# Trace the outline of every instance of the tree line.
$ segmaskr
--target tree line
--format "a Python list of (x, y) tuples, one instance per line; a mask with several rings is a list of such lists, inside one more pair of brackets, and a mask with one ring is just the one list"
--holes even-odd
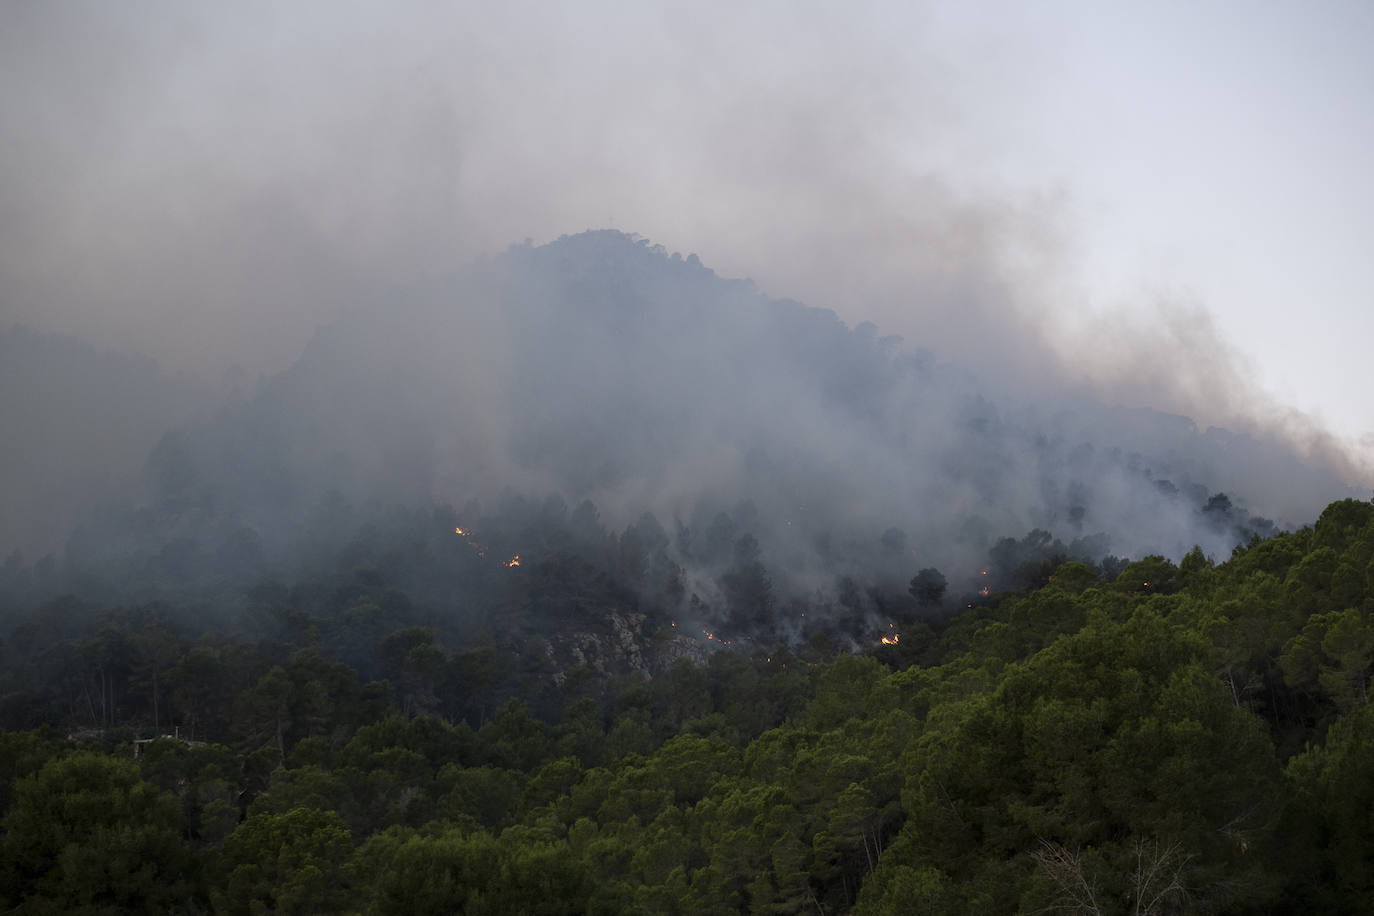
[[(1330, 505), (1312, 526), (1249, 542), (1221, 564), (1195, 550), (1176, 564), (1160, 557), (1096, 564), (1063, 559), (1039, 536), (999, 546), (1020, 572), (950, 617), (893, 621), (901, 639), (847, 652), (826, 632), (785, 648), (719, 651), (699, 664), (683, 657), (649, 676), (574, 665), (554, 671), (536, 639), (523, 651), (477, 632), (459, 644), (402, 589), (369, 572), (291, 587), (263, 586), (248, 597), (241, 630), (197, 627), (171, 605), (108, 606), (67, 597), (10, 620), (0, 704), (0, 903), (23, 912), (722, 912), (1210, 912), (1363, 911), (1374, 865), (1374, 715), (1367, 704), (1374, 653), (1374, 505), (1348, 500)], [(925, 568), (911, 581), (910, 605), (945, 601), (943, 576)], [(596, 575), (590, 574), (568, 612), (596, 614)], [(540, 586), (524, 579), (525, 601), (540, 601)]]

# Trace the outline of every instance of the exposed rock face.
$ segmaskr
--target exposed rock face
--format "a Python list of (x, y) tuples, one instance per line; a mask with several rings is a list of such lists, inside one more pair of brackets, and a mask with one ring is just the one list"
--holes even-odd
[(540, 643), (537, 651), (545, 657), (543, 667), (561, 688), (569, 668), (584, 666), (604, 677), (635, 672), (654, 674), (667, 669), (678, 659), (683, 658), (702, 666), (721, 646), (690, 630), (671, 623), (664, 625), (643, 613), (624, 609), (611, 609), (597, 620), (598, 626), (549, 633), (535, 639)]
[(723, 650), (718, 643), (708, 641), (674, 626), (656, 647), (657, 660), (653, 671), (665, 669), (671, 666), (673, 662), (680, 658), (685, 658), (697, 665), (704, 665), (715, 652)]

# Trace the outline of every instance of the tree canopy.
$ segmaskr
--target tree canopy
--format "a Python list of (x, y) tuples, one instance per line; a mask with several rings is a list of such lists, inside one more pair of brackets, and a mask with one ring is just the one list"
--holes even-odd
[[(416, 615), (421, 603), (374, 573), (260, 589), (246, 599), (254, 627), (196, 626), (170, 606), (106, 606), (63, 598), (17, 620), (7, 633), (0, 744), (0, 905), (30, 913), (147, 911), (416, 913), (761, 912), (1355, 912), (1367, 908), (1374, 865), (1374, 721), (1368, 701), (1374, 661), (1374, 508), (1350, 500), (1330, 506), (1313, 526), (1251, 542), (1220, 563), (1195, 550), (1176, 564), (1160, 556), (1103, 565), (1068, 559), (1042, 570), (1055, 546), (1041, 537), (998, 545), (994, 553), (1023, 572), (943, 618), (911, 615), (951, 597), (938, 570), (919, 569), (905, 598), (853, 592), (854, 606), (881, 599), (898, 610), (887, 630), (841, 646), (830, 633), (768, 647), (738, 645), (641, 669), (597, 668), (591, 641), (575, 664), (553, 650), (560, 633), (526, 633), (520, 649)], [(527, 603), (550, 601), (638, 652), (672, 643), (671, 623), (628, 637), (597, 616), (620, 586), (575, 567), (520, 581)], [(732, 614), (761, 633), (781, 619), (753, 542), (722, 525), (719, 561)], [(612, 548), (630, 575), (648, 580), (668, 532), (647, 518)]]

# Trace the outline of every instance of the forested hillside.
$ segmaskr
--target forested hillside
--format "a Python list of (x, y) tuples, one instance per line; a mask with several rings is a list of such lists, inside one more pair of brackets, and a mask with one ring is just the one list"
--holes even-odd
[(1374, 327), (1374, 71), (1374, 4), (1167, 4), (787, 3), (218, 3), (0, 2), (0, 914), (431, 914), (1374, 914), (1374, 401), (1358, 395)]
[[(513, 566), (505, 542), (481, 542), (507, 603), (459, 640), (386, 563), (252, 592), (232, 622), (167, 604), (57, 599), (5, 619), (1, 749), (0, 894), (21, 912), (132, 911), (439, 913), (722, 912), (1364, 912), (1374, 867), (1374, 718), (1367, 703), (1374, 652), (1374, 505), (1349, 500), (1331, 504), (1312, 526), (1251, 541), (1219, 564), (1196, 549), (1176, 564), (1156, 555), (1111, 567), (1048, 556), (1039, 566), (1019, 556), (1044, 540), (1002, 543), (1001, 562), (1018, 559), (1021, 579), (956, 596), (931, 569), (916, 575), (892, 618), (863, 645), (843, 645), (824, 628), (786, 645), (713, 647), (718, 640), (685, 640), (618, 571), (567, 552), (572, 571)], [(583, 662), (557, 652), (538, 629), (587, 634)], [(10, 568), (4, 581), (7, 607), (16, 608), (34, 570)], [(415, 552), (376, 533), (375, 554)], [(449, 528), (456, 563), (477, 549)], [(518, 641), (501, 637), (503, 621), (524, 632)]]
[[(166, 429), (152, 436), (140, 479), (82, 499), (61, 549), (38, 548), (14, 535), (22, 551), (4, 552), (28, 602), (69, 594), (130, 605), (164, 601), (177, 611), (234, 617), (244, 589), (262, 582), (308, 583), (362, 566), (381, 568), (442, 628), (503, 629), (511, 584), (547, 579), (539, 593), (591, 607), (607, 605), (578, 563), (590, 564), (654, 611), (733, 638), (804, 643), (821, 618), (846, 641), (900, 613), (914, 572), (937, 569), (954, 594), (1034, 582), (1054, 555), (1097, 563), (1110, 555), (1182, 557), (1194, 544), (1222, 558), (1238, 543), (1308, 522), (1331, 500), (1355, 495), (1348, 475), (1285, 442), (1199, 428), (1185, 417), (1107, 406), (1085, 395), (1012, 386), (993, 364), (955, 365), (866, 323), (850, 328), (829, 310), (764, 296), (747, 281), (721, 278), (700, 262), (618, 232), (597, 230), (541, 246), (523, 245), (439, 279), (428, 278), (324, 324), (292, 366), (189, 420), (164, 410)], [(110, 374), (105, 402), (142, 404), (142, 390)], [(63, 466), (30, 436), (25, 460), (41, 469)], [(104, 443), (61, 442), (62, 453), (104, 455)], [(519, 577), (495, 567), (517, 554), (526, 559)]]
[[(1368, 672), (1374, 657), (1374, 506), (1349, 499), (1319, 507), (1349, 491), (1337, 468), (1307, 464), (1293, 446), (1195, 426), (1190, 419), (1008, 388), (992, 366), (956, 366), (824, 310), (763, 296), (752, 286), (621, 232), (591, 232), (509, 252), (324, 324), (292, 367), (206, 411), (131, 430), (149, 448), (140, 481), (85, 496), (61, 551), (9, 554), (0, 572), (0, 894), (22, 912), (1013, 912), (1279, 912), (1360, 908), (1370, 852)], [(83, 397), (106, 413), (158, 373), (60, 341), (37, 341), (87, 363)], [(63, 382), (63, 364), (30, 359), (23, 386)]]

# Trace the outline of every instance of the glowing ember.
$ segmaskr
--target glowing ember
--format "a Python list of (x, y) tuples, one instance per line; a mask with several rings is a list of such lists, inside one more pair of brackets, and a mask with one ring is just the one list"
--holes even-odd
[(471, 529), (465, 529), (460, 526), (455, 527), (455, 534), (464, 538), (467, 544), (474, 548), (479, 559), (484, 559), (486, 554), (486, 547), (475, 539), (475, 532)]
[(988, 586), (983, 586), (979, 591), (980, 595), (986, 596), (990, 594), (990, 590)]
[(517, 554), (512, 557), (507, 563), (507, 567), (517, 567), (521, 565), (520, 560), (520, 556)]
[(701, 631), (705, 639), (713, 641), (727, 648), (732, 646), (732, 641), (717, 633), (703, 628)]

